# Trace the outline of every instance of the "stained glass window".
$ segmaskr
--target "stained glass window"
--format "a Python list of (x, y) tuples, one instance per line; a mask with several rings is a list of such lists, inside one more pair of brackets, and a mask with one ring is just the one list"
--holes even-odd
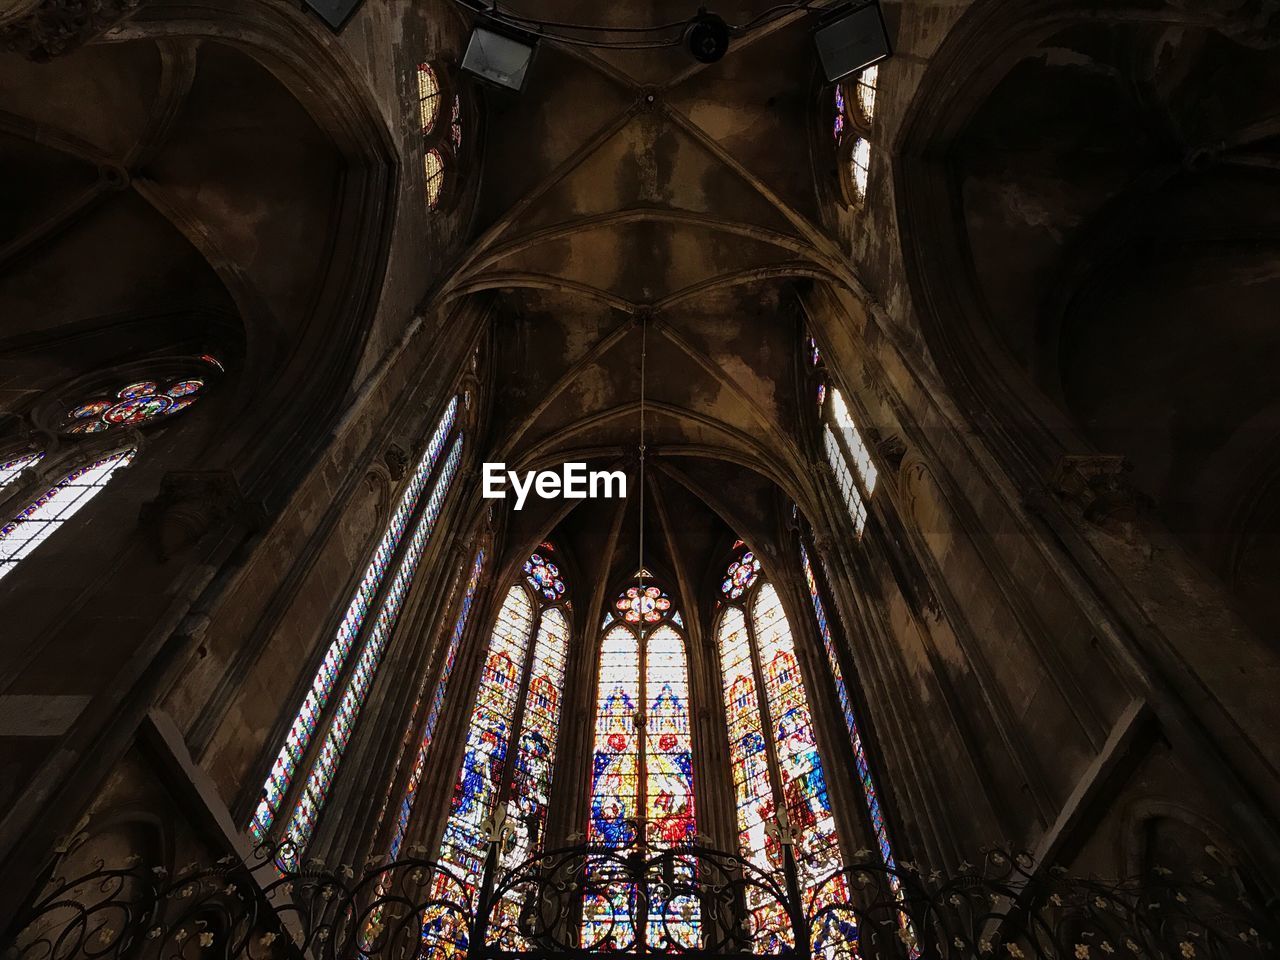
[[(434, 894), (443, 899), (464, 898), (474, 903), (487, 848), (486, 824), (500, 808), (513, 833), (502, 864), (510, 870), (540, 850), (549, 808), (570, 624), (559, 607), (545, 605), (564, 595), (563, 583), (550, 599), (540, 587), (534, 595), (544, 606), (537, 608), (522, 584), (509, 589), (492, 631), (472, 715), (461, 768), (455, 782), (451, 810), (437, 859), (445, 871), (434, 879)], [(430, 955), (454, 956), (466, 951), (465, 932), (455, 928), (454, 917), (429, 910), (423, 932)], [(492, 916), (491, 940), (513, 950), (525, 945), (516, 927), (521, 907), (520, 899), (514, 895), (498, 904)], [(506, 762), (514, 747), (513, 763)]]
[(812, 365), (816, 366), (820, 363), (822, 358), (821, 353), (816, 341), (813, 337), (808, 337), (808, 343), (810, 354), (810, 358)]
[(496, 807), (512, 732), (510, 724), (516, 712), (528, 642), (533, 629), (535, 611), (523, 586), (513, 586), (507, 594), (492, 633), (482, 673), (461, 768), (454, 789), (451, 814), (442, 839), (439, 861), (460, 876), (479, 875), (483, 864), (486, 838), (481, 826)]
[(860, 537), (864, 529), (867, 516), (866, 506), (856, 485), (843, 453), (829, 426), (823, 425), (824, 451), (854, 525), (856, 534)]
[(664, 591), (656, 586), (650, 585), (644, 587), (636, 586), (627, 588), (615, 602), (615, 607), (627, 623), (637, 624), (642, 621), (646, 623), (657, 623), (665, 617), (671, 609), (671, 601)]
[[(783, 809), (795, 842), (795, 854), (809, 915), (848, 894), (843, 876), (827, 879), (843, 867), (822, 761), (815, 736), (810, 705), (790, 627), (773, 584), (763, 581), (745, 596), (747, 608), (729, 604), (722, 613), (717, 633), (740, 842), (744, 854), (763, 870), (778, 870), (781, 850), (769, 827)], [(749, 902), (757, 951), (778, 952), (791, 946), (785, 921), (774, 904), (757, 899)], [(833, 915), (818, 933), (814, 948), (827, 956), (856, 941), (856, 928)]]
[(441, 93), (438, 78), (432, 66), (426, 63), (420, 63), (417, 69), (417, 84), (420, 126), (423, 134), (428, 134), (433, 130), (439, 114)]
[(737, 599), (757, 581), (761, 567), (760, 562), (752, 552), (748, 551), (739, 558), (730, 563), (724, 580), (721, 585), (721, 591), (731, 599)]
[[(0, 527), (0, 579), (12, 571), (22, 559), (31, 553), (104, 488), (118, 470), (128, 466), (137, 451), (131, 448), (110, 455), (74, 469), (30, 503), (16, 516)], [(27, 463), (23, 463), (14, 470), (15, 475)]]
[(443, 157), (439, 150), (433, 148), (426, 151), (424, 158), (424, 181), (426, 198), (429, 208), (434, 209), (438, 207), (443, 190), (445, 173)]
[(146, 379), (127, 383), (110, 392), (98, 393), (82, 399), (66, 411), (60, 429), (68, 434), (94, 434), (125, 426), (138, 426), (154, 419), (171, 416), (189, 408), (202, 396), (207, 384), (200, 376), (162, 379)]
[(393, 632), (404, 601), (412, 584), (419, 560), (432, 533), (462, 456), (463, 438), (459, 435), (443, 465), (431, 495), (404, 550), (394, 577), (385, 595), (336, 710), (316, 760), (307, 779), (285, 833), (297, 852), (303, 850), (310, 839), (359, 715)]
[(419, 739), (413, 767), (398, 809), (389, 850), (389, 859), (394, 860), (400, 852), (426, 763), (427, 758), (457, 655), (469, 616), (485, 560), (485, 550), (480, 550), (475, 557), (461, 607), (452, 630), (430, 708)]
[[(896, 864), (878, 793), (876, 789), (854, 711), (835, 647), (830, 623), (808, 552), (801, 545), (800, 550), (801, 563), (813, 607), (819, 634), (832, 675), (838, 701), (849, 736), (869, 821), (883, 861), (891, 871), (896, 871)], [(899, 882), (895, 874), (891, 873), (888, 879), (896, 898), (902, 899)], [(899, 913), (899, 923), (904, 929), (909, 928), (909, 921), (905, 913)], [(914, 944), (914, 935), (907, 942)], [(913, 945), (912, 953), (917, 953)]]
[(855, 93), (859, 108), (866, 121), (870, 122), (874, 116), (877, 90), (878, 66), (872, 66), (865, 69), (859, 74), (856, 82)]
[(821, 409), (825, 402), (827, 390), (825, 383), (820, 383), (817, 388), (817, 403), (819, 408)]
[(846, 104), (842, 86), (837, 82), (834, 93), (834, 101), (833, 136), (837, 146), (841, 142), (846, 122)]
[(0, 460), (0, 490), (16, 479), (21, 472), (28, 467), (40, 461), (44, 456), (44, 451), (37, 451), (11, 457), (6, 460)]
[[(619, 622), (607, 631), (601, 645), (595, 739), (592, 768), (589, 842), (608, 847), (623, 847), (635, 841), (638, 827), (649, 850), (671, 849), (693, 841), (696, 829), (687, 659), (683, 637), (666, 622), (640, 637), (629, 627)], [(600, 860), (592, 865), (601, 891), (584, 898), (582, 944), (588, 948), (630, 948), (642, 934), (632, 928), (631, 917), (638, 891), (632, 877), (611, 878), (612, 866)], [(642, 937), (654, 949), (691, 949), (699, 944), (699, 907), (691, 897), (673, 894), (657, 881), (647, 888), (648, 915)], [(674, 868), (677, 885), (690, 880), (692, 868), (677, 857)]]
[(542, 594), (547, 600), (553, 602), (559, 599), (566, 589), (564, 583), (560, 576), (560, 572), (557, 565), (535, 553), (524, 563), (523, 568), (527, 580), (531, 587)]
[(463, 134), (461, 114), (461, 104), (459, 95), (455, 95), (452, 105), (450, 128), (450, 142), (455, 152), (460, 149), (462, 142)]
[[(263, 840), (271, 828), (290, 788), (294, 776), (306, 754), (363, 626), (366, 616), (376, 597), (413, 514), (456, 419), (457, 401), (455, 397), (444, 412), (419, 462), (408, 480), (380, 541), (376, 547), (298, 713), (291, 725), (263, 788), (261, 798), (250, 825), (254, 839)], [(442, 473), (443, 487), (438, 480), (436, 492), (442, 500), (447, 481)], [(385, 611), (393, 617), (398, 614), (398, 601), (393, 615), (384, 600)], [(383, 622), (382, 633), (391, 626)], [(460, 446), (454, 452), (460, 456)]]
[(850, 153), (850, 175), (853, 182), (855, 194), (859, 199), (865, 198), (869, 181), (870, 149), (870, 142), (866, 139), (858, 136), (855, 140)]
[(857, 427), (839, 390), (835, 388), (832, 392), (832, 415), (840, 436), (852, 458), (852, 463), (868, 495), (874, 493), (878, 477), (877, 471), (873, 463), (868, 449)]

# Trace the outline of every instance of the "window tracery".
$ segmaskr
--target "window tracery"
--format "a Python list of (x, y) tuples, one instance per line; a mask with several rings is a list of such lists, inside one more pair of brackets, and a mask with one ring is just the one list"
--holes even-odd
[(878, 473), (866, 444), (839, 389), (833, 388), (830, 392), (829, 416), (823, 424), (822, 433), (824, 452), (854, 525), (856, 534), (861, 536), (867, 519), (867, 500), (874, 492), (878, 479)]
[[(457, 421), (458, 398), (454, 397), (444, 411), (419, 461), (404, 488), (297, 714), (292, 722), (265, 783), (249, 828), (256, 840), (266, 839), (290, 794), (296, 774), (310, 758), (310, 768), (283, 832), (294, 845), (292, 856), (297, 856), (310, 838), (337, 769), (421, 558), (461, 459), (463, 438), (457, 434), (439, 472), (434, 470)], [(433, 474), (436, 480), (427, 502), (419, 513), (417, 506)], [(312, 743), (326, 722), (319, 752), (312, 756)], [(411, 536), (401, 549), (402, 540), (415, 514), (419, 515)], [(365, 629), (367, 615), (381, 595), (371, 628)], [(341, 684), (343, 690), (332, 714), (327, 710)], [(394, 563), (396, 572), (384, 593), (383, 584)], [(348, 673), (359, 640), (359, 653)]]
[(834, 96), (833, 135), (841, 161), (847, 168), (841, 178), (841, 185), (849, 202), (858, 203), (866, 200), (870, 171), (872, 128), (875, 112), (878, 87), (878, 65), (862, 70), (853, 81), (852, 97), (847, 96), (843, 84), (837, 82)]
[[(620, 848), (641, 841), (650, 849), (669, 849), (694, 839), (696, 822), (688, 664), (684, 637), (675, 627), (677, 616), (663, 590), (654, 586), (627, 588), (615, 603), (625, 616), (607, 626), (600, 647), (594, 750), (592, 756), (588, 842)], [(598, 892), (584, 898), (581, 942), (585, 948), (627, 948), (642, 936), (647, 944), (672, 949), (690, 949), (699, 943), (699, 908), (685, 897), (664, 896), (658, 883), (646, 890), (648, 909), (644, 932), (632, 929), (631, 910), (639, 891), (631, 878), (613, 878), (605, 865), (596, 862)]]
[[(69, 519), (92, 500), (110, 481), (117, 471), (126, 467), (131, 463), (137, 451), (131, 447), (74, 468), (33, 500), (19, 513), (0, 528), (0, 579), (18, 567), (18, 563), (58, 530)], [(3, 465), (12, 478), (26, 466), (38, 459), (41, 455), (19, 458)], [(0, 472), (0, 485), (8, 481)]]
[(28, 467), (41, 461), (45, 455), (44, 451), (34, 451), (10, 457), (0, 462), (0, 490), (15, 480)]
[[(485, 825), (500, 809), (513, 834), (503, 854), (502, 866), (509, 870), (540, 850), (549, 809), (570, 630), (564, 610), (566, 588), (555, 572), (549, 586), (529, 574), (530, 570), (549, 565), (536, 553), (523, 566), (530, 589), (520, 582), (508, 589), (489, 640), (460, 769), (456, 777), (451, 808), (437, 859), (453, 876), (435, 879), (440, 897), (452, 894), (455, 877), (464, 878), (462, 893), (474, 903), (478, 890), (476, 883), (486, 856), (488, 831)], [(516, 926), (522, 904), (514, 897), (497, 904), (491, 934), (512, 949), (524, 944)], [(441, 914), (428, 916), (423, 938), (447, 954), (466, 951), (449, 917)]]
[[(848, 895), (843, 876), (827, 878), (844, 867), (823, 765), (815, 733), (809, 694), (795, 649), (791, 628), (775, 588), (762, 574), (740, 597), (725, 600), (716, 631), (740, 844), (744, 856), (769, 873), (781, 868), (780, 840), (774, 825), (785, 812), (785, 826), (794, 837), (797, 864), (809, 914)], [(775, 903), (758, 898), (747, 903), (757, 951), (776, 952), (793, 946), (783, 938), (787, 925)], [(818, 952), (831, 955), (856, 943), (856, 931), (833, 917), (814, 945)]]
[(423, 182), (424, 196), (429, 210), (439, 209), (455, 186), (458, 161), (464, 138), (464, 113), (461, 95), (453, 86), (454, 78), (438, 63), (422, 62), (417, 67), (418, 112), (423, 148)]

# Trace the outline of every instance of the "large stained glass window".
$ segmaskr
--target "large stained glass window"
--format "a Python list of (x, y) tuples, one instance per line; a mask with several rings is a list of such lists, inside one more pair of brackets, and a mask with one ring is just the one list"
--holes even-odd
[[(463, 900), (473, 907), (487, 850), (486, 824), (497, 812), (512, 832), (503, 855), (503, 866), (510, 871), (541, 850), (549, 809), (569, 637), (566, 590), (557, 570), (536, 578), (531, 571), (549, 564), (535, 553), (523, 569), (532, 591), (519, 583), (509, 589), (490, 637), (460, 769), (455, 782), (451, 810), (437, 859), (447, 873), (436, 876), (435, 894), (445, 900)], [(456, 928), (452, 915), (428, 913), (423, 935), (430, 955), (452, 956), (466, 951), (465, 932)], [(491, 918), (490, 939), (512, 950), (524, 945), (516, 927), (522, 903), (514, 895), (498, 904)]]
[[(15, 569), (19, 562), (59, 529), (70, 518), (93, 499), (107, 484), (118, 470), (128, 466), (137, 452), (130, 448), (77, 467), (37, 497), (18, 514), (0, 527), (0, 579)], [(32, 461), (15, 462), (14, 475)]]
[[(740, 598), (722, 609), (716, 634), (721, 670), (741, 850), (760, 870), (775, 871), (781, 867), (781, 851), (775, 827), (783, 820), (793, 836), (796, 861), (808, 915), (848, 894), (843, 875), (828, 879), (843, 866), (823, 764), (816, 741), (811, 708), (788, 620), (775, 587), (762, 578)], [(788, 925), (774, 903), (757, 899), (748, 903), (757, 952), (780, 952), (791, 947)], [(828, 955), (856, 945), (856, 928), (833, 915), (815, 937), (815, 950)]]
[[(456, 396), (448, 405), (406, 485), (351, 600), (270, 771), (249, 828), (255, 839), (264, 840), (271, 830), (343, 676), (365, 624), (439, 458), (454, 427), (458, 404)], [(394, 622), (461, 456), (461, 437), (458, 437), (400, 562), (391, 589), (386, 592), (351, 677), (348, 681), (321, 754), (315, 759), (306, 793), (291, 817), (288, 833), (298, 843), (308, 839), (331, 780)]]
[[(808, 552), (801, 545), (800, 558), (824, 652), (831, 670), (838, 702), (849, 736), (869, 821), (883, 862), (892, 871), (896, 871), (896, 863), (882, 808), (874, 782), (851, 700), (836, 650), (830, 623)], [(889, 882), (896, 896), (902, 898), (896, 873), (890, 873)], [(899, 913), (900, 925), (907, 929), (909, 923), (905, 913)], [(914, 937), (909, 937), (908, 942), (914, 944)]]
[[(476, 554), (459, 612), (450, 635), (439, 677), (426, 719), (419, 737), (413, 766), (400, 803), (389, 849), (389, 860), (394, 860), (400, 852), (426, 763), (450, 679), (484, 565), (485, 554), (483, 549)], [(413, 713), (416, 718), (416, 706)]]
[[(684, 638), (672, 625), (677, 615), (665, 593), (653, 586), (628, 588), (615, 604), (624, 619), (608, 627), (601, 644), (594, 751), (592, 759), (588, 842), (605, 847), (624, 847), (641, 840), (650, 851), (668, 850), (693, 841), (696, 829), (688, 671)], [(628, 878), (609, 879), (615, 865), (599, 860), (591, 865), (602, 892), (587, 896), (583, 906), (582, 946), (589, 949), (630, 949), (642, 939), (653, 949), (691, 949), (699, 945), (699, 910), (692, 898), (670, 894), (656, 881), (647, 890), (648, 913), (644, 931), (633, 930), (632, 920), (638, 890)], [(676, 858), (676, 881), (689, 880), (688, 867)]]

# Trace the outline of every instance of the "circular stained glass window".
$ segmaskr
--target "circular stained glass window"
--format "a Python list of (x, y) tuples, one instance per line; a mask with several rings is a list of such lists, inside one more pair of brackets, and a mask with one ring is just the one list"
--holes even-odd
[(99, 419), (93, 419), (89, 420), (83, 420), (73, 423), (66, 431), (75, 434), (90, 434), (102, 432), (110, 429), (110, 425)]
[(116, 404), (110, 400), (95, 400), (72, 408), (68, 413), (68, 419), (80, 419), (100, 416)]
[(118, 425), (139, 423), (166, 412), (173, 401), (169, 397), (159, 396), (143, 396), (124, 400), (104, 413), (101, 418), (107, 423)]
[(543, 558), (538, 554), (532, 554), (522, 567), (530, 585), (548, 600), (553, 602), (560, 598), (565, 591), (565, 586), (559, 575), (558, 567), (553, 563)]
[(185, 397), (190, 395), (196, 393), (204, 387), (204, 381), (197, 379), (190, 379), (178, 381), (170, 385), (165, 391), (167, 395), (174, 398)]
[(125, 400), (155, 395), (158, 391), (158, 384), (154, 381), (142, 381), (124, 386), (116, 395)]
[(760, 562), (751, 552), (747, 552), (738, 560), (729, 565), (726, 577), (721, 586), (722, 592), (731, 599), (737, 599), (748, 589), (753, 585), (758, 578), (761, 568)]
[(639, 623), (643, 621), (649, 623), (655, 623), (662, 619), (671, 608), (671, 601), (661, 589), (655, 586), (641, 587), (629, 587), (614, 604), (628, 623)]
[(156, 379), (131, 382), (114, 390), (104, 390), (97, 396), (84, 399), (66, 410), (62, 426), (63, 432), (78, 435), (93, 434), (124, 426), (138, 426), (160, 418), (165, 418), (188, 408), (198, 400), (208, 384), (205, 379), (188, 377), (179, 379)]

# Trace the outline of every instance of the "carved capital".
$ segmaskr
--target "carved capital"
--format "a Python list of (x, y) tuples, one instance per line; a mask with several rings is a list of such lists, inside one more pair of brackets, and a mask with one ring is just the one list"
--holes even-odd
[(408, 468), (410, 456), (408, 451), (397, 444), (391, 444), (382, 455), (392, 481), (398, 482), (404, 477)]
[(229, 471), (172, 471), (162, 479), (159, 496), (142, 505), (139, 520), (141, 527), (150, 536), (161, 560), (166, 560), (176, 555), (216, 528), (237, 522), (252, 528), (258, 526), (262, 519), (260, 510), (246, 501), (234, 476)]
[(1072, 455), (1061, 458), (1051, 483), (1051, 488), (1057, 496), (1076, 505), (1086, 520), (1104, 529), (1116, 532), (1135, 520), (1142, 509), (1149, 505), (1148, 498), (1134, 488), (1127, 476), (1132, 466), (1120, 455)]
[(134, 12), (141, 0), (41, 0), (33, 4), (18, 0), (0, 0), (0, 48), (19, 53), (33, 60), (42, 62), (72, 51), (103, 33)]
[(881, 440), (877, 445), (877, 450), (883, 463), (891, 468), (892, 472), (896, 473), (900, 467), (907, 452), (906, 442), (896, 433)]

